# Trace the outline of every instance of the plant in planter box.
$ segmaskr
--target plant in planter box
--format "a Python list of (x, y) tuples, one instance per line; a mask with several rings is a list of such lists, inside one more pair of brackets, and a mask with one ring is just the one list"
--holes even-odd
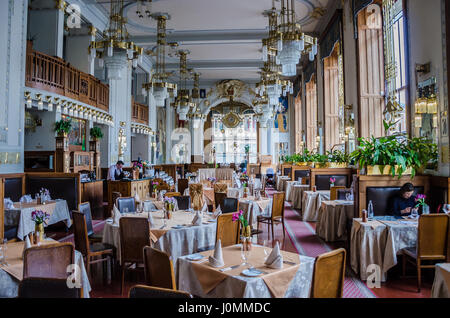
[(93, 140), (97, 140), (103, 138), (103, 133), (99, 127), (94, 127), (90, 129), (90, 135)]
[(328, 158), (329, 158), (329, 162), (337, 163), (341, 163), (346, 164), (350, 161), (350, 156), (346, 153), (342, 151), (338, 150), (336, 150), (332, 152), (327, 152)]
[(54, 131), (59, 135), (57, 136), (63, 136), (67, 135), (70, 131), (71, 129), (72, 123), (71, 119), (62, 119), (59, 121), (55, 122), (55, 127)]
[(426, 169), (436, 169), (438, 162), (438, 149), (437, 145), (433, 143), (428, 139), (424, 137), (417, 138), (413, 138), (409, 140), (407, 148), (413, 155), (413, 161), (416, 171), (422, 171)]
[(316, 153), (311, 156), (311, 160), (316, 163), (316, 167), (322, 168), (325, 167), (328, 161), (328, 156), (324, 154), (322, 154)]

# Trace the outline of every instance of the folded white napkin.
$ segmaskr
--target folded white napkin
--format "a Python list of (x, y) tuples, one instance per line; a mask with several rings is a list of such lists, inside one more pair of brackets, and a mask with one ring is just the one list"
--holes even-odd
[(31, 195), (25, 195), (21, 197), (20, 200), (21, 203), (29, 203), (33, 201)]
[(137, 192), (134, 197), (136, 203), (140, 203), (141, 201), (139, 196)]
[(13, 209), (14, 207), (13, 201), (9, 198), (4, 198), (4, 208), (7, 209)]
[(197, 211), (192, 221), (192, 225), (193, 225), (197, 226), (202, 224), (202, 219), (203, 217), (202, 212)]
[(213, 214), (213, 218), (215, 218), (215, 219), (222, 214), (221, 208), (220, 205), (219, 205), (216, 210)]
[(220, 267), (224, 266), (223, 256), (222, 252), (221, 241), (220, 238), (216, 243), (215, 247), (214, 254), (213, 256), (209, 256), (209, 263), (214, 267)]
[(276, 244), (271, 253), (267, 258), (265, 262), (266, 265), (271, 268), (277, 269), (281, 269), (283, 266), (283, 256), (281, 255), (280, 250), (279, 244), (277, 241)]
[(26, 235), (25, 243), (23, 252), (22, 257), (22, 259), (25, 252), (26, 249), (27, 251), (27, 249), (32, 247), (30, 240), (28, 235)]
[(119, 222), (121, 215), (120, 211), (117, 209), (116, 205), (114, 205), (112, 213), (113, 220), (113, 224), (118, 225), (119, 223)]
[(202, 212), (207, 213), (208, 211), (208, 207), (206, 203), (207, 202), (205, 202), (202, 208), (201, 212), (204, 213)]

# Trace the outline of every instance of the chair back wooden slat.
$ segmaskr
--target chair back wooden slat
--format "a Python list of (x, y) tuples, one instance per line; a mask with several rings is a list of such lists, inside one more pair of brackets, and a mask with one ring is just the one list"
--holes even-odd
[(219, 216), (217, 220), (216, 237), (216, 243), (220, 238), (222, 247), (238, 244), (239, 240), (240, 222), (233, 222), (232, 217), (232, 213), (227, 214), (223, 214)]
[(171, 289), (176, 290), (175, 276), (173, 268), (173, 264), (168, 254), (162, 251), (153, 248), (149, 246), (145, 246), (143, 251), (145, 274), (146, 283), (150, 286), (155, 287)]
[(67, 270), (67, 266), (74, 263), (74, 246), (70, 243), (58, 243), (46, 245), (36, 246), (26, 249), (24, 255), (23, 279), (30, 277), (47, 278), (67, 279), (68, 275)]
[(441, 257), (446, 258), (447, 254), (448, 235), (449, 225), (449, 216), (445, 214), (430, 214), (426, 215), (421, 215), (419, 219), (418, 232), (418, 243), (417, 250), (419, 258), (434, 257), (432, 258)]
[(120, 232), (121, 254), (121, 263), (124, 264), (125, 262), (138, 263), (143, 263), (143, 250), (145, 246), (150, 246), (150, 229), (148, 221), (146, 218), (130, 217), (121, 217), (119, 221)]
[(346, 249), (341, 248), (318, 256), (315, 261), (313, 278), (311, 296), (313, 298), (342, 298), (345, 275)]
[(277, 192), (273, 194), (272, 211), (272, 219), (279, 218), (284, 218), (284, 214), (285, 196), (285, 192)]
[(169, 198), (171, 197), (180, 196), (181, 196), (180, 192), (168, 192), (164, 195)]
[(337, 193), (338, 189), (346, 189), (346, 187), (344, 186), (334, 186), (330, 188), (330, 200), (333, 201), (338, 199), (337, 197)]
[(78, 211), (72, 211), (73, 221), (74, 233), (75, 249), (77, 250), (85, 256), (87, 256), (89, 252), (89, 241), (87, 229), (86, 219), (84, 214)]

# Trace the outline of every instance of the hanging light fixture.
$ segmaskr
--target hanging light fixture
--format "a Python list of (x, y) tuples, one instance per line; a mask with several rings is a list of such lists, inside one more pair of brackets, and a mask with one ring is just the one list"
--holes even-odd
[(26, 103), (26, 107), (29, 109), (32, 108), (32, 102), (31, 93), (29, 92), (25, 92)]
[(47, 108), (48, 106), (47, 110), (50, 112), (53, 111), (53, 104), (52, 97), (50, 96), (46, 96), (47, 102)]
[(190, 77), (190, 72), (187, 67), (187, 56), (190, 52), (187, 50), (180, 50), (175, 54), (180, 57), (179, 71), (180, 75), (179, 90), (177, 96), (173, 104), (179, 116), (179, 120), (183, 120), (183, 121), (187, 120), (187, 116), (190, 110), (195, 108), (196, 104), (193, 102), (191, 97), (187, 88), (187, 82)]
[[(167, 81), (171, 73), (166, 72), (165, 57), (166, 59), (166, 47), (168, 44), (166, 38), (166, 22), (171, 17), (167, 14), (160, 13), (153, 16), (158, 21), (157, 26), (157, 36), (156, 59), (156, 72), (153, 74), (151, 82), (143, 84), (143, 88), (151, 93), (155, 99), (157, 106), (164, 107), (165, 105), (165, 99), (168, 98), (170, 93), (173, 93), (174, 97), (177, 97), (177, 84), (171, 83)], [(171, 48), (177, 46), (177, 44), (170, 44)]]
[(282, 75), (287, 76), (296, 76), (296, 65), (298, 64), (302, 54), (308, 54), (310, 61), (313, 61), (315, 56), (317, 55), (317, 38), (306, 35), (301, 31), (301, 26), (296, 22), (295, 5), (295, 0), (281, 0), (280, 24), (278, 26), (278, 30), (281, 35), (278, 40), (277, 47), (278, 51), (276, 59), (277, 64), (282, 65)]
[(38, 110), (43, 110), (43, 105), (42, 96), (41, 98), (42, 94), (36, 94), (36, 98), (38, 102)]
[(123, 16), (124, 0), (111, 0), (109, 24), (108, 27), (103, 34), (104, 39), (100, 41), (92, 41), (89, 47), (89, 51), (91, 59), (99, 58), (99, 65), (106, 65), (108, 72), (108, 78), (117, 80), (122, 78), (122, 69), (126, 67), (128, 61), (132, 61), (133, 68), (137, 66), (137, 61), (142, 59), (143, 49), (136, 45), (131, 41), (129, 39), (129, 35), (126, 28), (127, 19)]

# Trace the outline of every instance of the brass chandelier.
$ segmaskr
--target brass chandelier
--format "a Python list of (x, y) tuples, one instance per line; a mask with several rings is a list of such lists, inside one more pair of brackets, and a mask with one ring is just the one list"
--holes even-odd
[(137, 67), (138, 61), (142, 61), (143, 48), (141, 48), (129, 40), (129, 35), (126, 28), (127, 19), (123, 15), (124, 0), (111, 0), (109, 23), (108, 27), (103, 33), (103, 40), (97, 41), (92, 41), (89, 47), (89, 52), (92, 59), (99, 58), (99, 64), (102, 68), (105, 63), (108, 70), (108, 79), (122, 79), (121, 71), (126, 65), (128, 61), (132, 61), (133, 68)]
[(179, 50), (176, 54), (180, 59), (179, 71), (180, 75), (179, 90), (174, 102), (173, 105), (176, 109), (180, 120), (187, 120), (187, 115), (192, 108), (193, 110), (196, 106), (196, 103), (193, 102), (188, 89), (187, 88), (187, 81), (191, 78), (190, 74), (192, 70), (187, 69), (187, 56), (190, 52), (187, 50)]
[(156, 71), (152, 77), (151, 82), (143, 84), (143, 94), (146, 95), (148, 90), (152, 94), (156, 101), (156, 105), (161, 107), (165, 106), (165, 99), (169, 97), (171, 93), (177, 98), (177, 84), (169, 82), (168, 79), (172, 74), (171, 72), (166, 72), (166, 46), (173, 47), (177, 47), (176, 43), (168, 44), (166, 38), (166, 23), (170, 16), (164, 13), (158, 13), (153, 16), (157, 21), (157, 37), (156, 60)]
[(206, 120), (207, 116), (201, 113), (200, 106), (200, 90), (199, 79), (201, 74), (197, 72), (196, 71), (193, 75), (194, 79), (194, 88), (192, 94), (192, 99), (195, 101), (195, 105), (191, 112), (188, 116), (191, 120), (195, 129), (199, 128), (202, 120)]
[(277, 46), (278, 51), (276, 59), (277, 64), (282, 65), (282, 75), (287, 76), (296, 76), (296, 65), (298, 64), (302, 54), (309, 54), (309, 60), (312, 62), (317, 54), (317, 38), (306, 35), (302, 32), (301, 27), (296, 21), (295, 5), (294, 0), (281, 0), (280, 24), (278, 26), (278, 31), (281, 35), (278, 39)]

